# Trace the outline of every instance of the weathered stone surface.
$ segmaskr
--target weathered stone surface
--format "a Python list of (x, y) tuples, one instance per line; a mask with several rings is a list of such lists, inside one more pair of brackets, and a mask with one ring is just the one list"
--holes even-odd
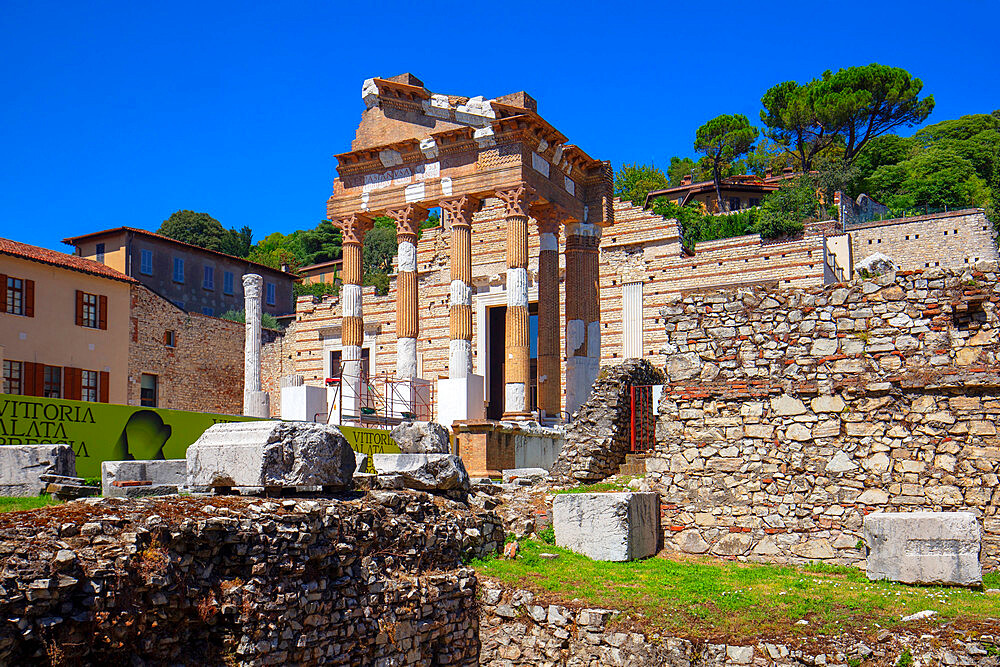
[(573, 493), (556, 495), (553, 500), (553, 524), (557, 545), (573, 550), (596, 560), (615, 561), (626, 561), (646, 557), (656, 553), (659, 539), (659, 496), (655, 493)]
[(698, 355), (694, 353), (684, 353), (671, 356), (667, 362), (667, 373), (670, 381), (679, 381), (693, 378), (698, 376), (701, 371), (701, 361)]
[(441, 425), (435, 422), (407, 421), (395, 426), (391, 431), (391, 437), (399, 445), (401, 453), (424, 454), (448, 454), (451, 450), (448, 430)]
[(548, 471), (543, 468), (515, 468), (501, 471), (502, 475), (502, 479), (504, 483), (510, 483), (514, 482), (527, 485), (543, 482), (548, 478)]
[(40, 480), (41, 475), (59, 475), (72, 477), (76, 475), (75, 456), (71, 446), (63, 444), (44, 444), (40, 445), (0, 445), (0, 495), (25, 497), (41, 495), (47, 485)]
[(890, 257), (882, 253), (874, 253), (869, 255), (855, 264), (855, 271), (859, 273), (863, 272), (872, 276), (895, 273), (897, 270), (896, 262)]
[[(101, 467), (102, 496), (111, 497), (133, 497), (151, 495), (164, 495), (176, 493), (187, 483), (186, 459), (169, 460), (103, 461)], [(118, 486), (113, 483), (120, 482), (147, 481), (152, 483), (147, 486)]]
[(750, 548), (753, 542), (752, 536), (746, 533), (730, 533), (721, 538), (714, 546), (711, 551), (713, 554), (723, 556), (737, 556), (745, 554)]
[(771, 409), (774, 414), (780, 416), (790, 416), (803, 414), (806, 412), (806, 408), (802, 401), (789, 395), (784, 394), (771, 400)]
[(977, 586), (982, 584), (982, 570), (979, 558), (981, 549), (981, 529), (976, 516), (970, 512), (911, 512), (907, 513), (871, 513), (864, 518), (864, 537), (867, 550), (867, 574), (870, 580), (886, 579), (911, 584), (947, 584), (965, 586)]
[(320, 486), (342, 489), (350, 488), (356, 464), (354, 453), (337, 427), (317, 423), (295, 422), (255, 421), (254, 422), (222, 423), (210, 427), (186, 452), (188, 485), (195, 489), (218, 487), (275, 487)]
[(630, 389), (632, 385), (652, 385), (664, 383), (664, 375), (647, 361), (632, 359), (618, 366), (603, 367), (586, 403), (573, 415), (573, 419), (566, 427), (564, 444), (550, 470), (551, 479), (556, 482), (570, 484), (600, 480), (617, 473), (629, 450), (630, 414)]
[(377, 454), (372, 454), (372, 463), (378, 475), (398, 478), (404, 488), (433, 491), (449, 491), (453, 490), (466, 491), (470, 488), (470, 480), (461, 458), (457, 455), (445, 454)]

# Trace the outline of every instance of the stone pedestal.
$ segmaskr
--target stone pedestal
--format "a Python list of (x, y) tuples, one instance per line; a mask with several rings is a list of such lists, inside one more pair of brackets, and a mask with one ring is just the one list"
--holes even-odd
[(281, 418), (285, 420), (308, 421), (328, 421), (327, 389), (323, 387), (307, 385), (297, 386), (285, 386), (281, 388)]
[(453, 427), (459, 453), (472, 477), (485, 477), (500, 478), (503, 470), (517, 468), (550, 468), (562, 447), (564, 440), (563, 428), (542, 427), (536, 422), (525, 422), (482, 420), (455, 421)]
[(436, 413), (436, 420), (450, 430), (454, 421), (477, 420), (485, 418), (484, 385), (484, 377), (479, 375), (470, 375), (466, 377), (442, 379), (437, 380)]
[(868, 551), (866, 571), (870, 580), (884, 579), (911, 584), (976, 586), (982, 585), (982, 571), (980, 562), (981, 530), (977, 517), (972, 512), (923, 512), (879, 513), (868, 514), (864, 519), (864, 542)]
[[(181, 459), (168, 460), (104, 461), (101, 465), (102, 494), (106, 497), (135, 497), (176, 494), (186, 483), (186, 459)], [(143, 484), (133, 484), (138, 482)]]
[(48, 485), (40, 479), (42, 475), (58, 475), (72, 477), (76, 475), (75, 456), (72, 448), (65, 444), (46, 444), (42, 445), (8, 445), (0, 446), (0, 496), (39, 496)]
[(628, 493), (588, 493), (556, 495), (553, 500), (553, 522), (556, 544), (587, 556), (595, 560), (610, 561), (627, 561), (651, 556), (657, 552), (660, 531), (659, 512), (659, 496), (655, 493)]

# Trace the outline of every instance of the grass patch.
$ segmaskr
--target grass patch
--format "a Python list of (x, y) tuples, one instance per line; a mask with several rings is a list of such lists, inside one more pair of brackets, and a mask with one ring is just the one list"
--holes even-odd
[[(817, 563), (801, 567), (735, 563), (702, 558), (679, 561), (659, 557), (628, 563), (598, 562), (558, 547), (532, 540), (521, 541), (521, 556), (515, 561), (493, 559), (471, 563), (480, 574), (563, 602), (577, 600), (585, 606), (608, 607), (622, 611), (625, 617), (666, 634), (696, 638), (719, 638), (743, 636), (780, 637), (838, 633), (848, 631), (868, 631), (900, 625), (900, 617), (930, 608), (938, 612), (932, 623), (961, 619), (977, 621), (1000, 618), (1000, 599), (967, 589), (934, 587), (912, 587), (886, 582), (869, 582), (863, 572), (854, 568)], [(984, 575), (984, 587), (1000, 587), (1000, 573)], [(559, 558), (549, 560), (538, 557), (539, 552), (559, 553)], [(796, 625), (803, 618), (809, 625)]]
[(34, 497), (0, 497), (0, 513), (35, 509), (51, 505), (59, 504), (62, 501), (58, 501), (47, 495)]
[(557, 490), (552, 492), (554, 494), (596, 493), (630, 491), (628, 483), (634, 479), (634, 476), (623, 476), (610, 481), (578, 486), (573, 488)]

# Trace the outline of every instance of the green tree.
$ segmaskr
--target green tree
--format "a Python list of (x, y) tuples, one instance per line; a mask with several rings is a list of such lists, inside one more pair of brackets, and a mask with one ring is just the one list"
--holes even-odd
[(392, 261), (396, 254), (398, 245), (397, 243), (395, 222), (390, 218), (381, 216), (375, 218), (373, 228), (365, 234), (363, 249), (363, 268), (365, 273), (383, 273), (387, 274), (392, 271)]
[(295, 283), (293, 286), (293, 295), (297, 298), (301, 296), (308, 295), (318, 298), (328, 295), (335, 295), (339, 294), (339, 285), (331, 282), (325, 283), (314, 282), (312, 283)]
[[(245, 323), (245, 310), (230, 310), (220, 315), (220, 319), (228, 320), (241, 323)], [(272, 314), (263, 312), (261, 324), (263, 328), (278, 330), (282, 328), (277, 319)]]
[(337, 260), (342, 257), (342, 237), (340, 231), (328, 220), (322, 220), (313, 230), (304, 230), (300, 232), (300, 238), (304, 252), (303, 265), (308, 265)]
[(206, 213), (187, 210), (179, 210), (170, 215), (160, 226), (158, 233), (176, 240), (211, 250), (222, 252), (222, 249), (227, 232), (220, 222)]
[(764, 135), (797, 161), (798, 168), (807, 172), (811, 170), (814, 158), (837, 140), (836, 127), (829, 118), (821, 117), (822, 109), (817, 109), (815, 102), (816, 84), (800, 85), (792, 80), (777, 84), (766, 91), (761, 101), (764, 108), (760, 113), (760, 117), (765, 126)]
[(747, 117), (740, 114), (723, 114), (709, 121), (697, 129), (694, 150), (704, 154), (711, 166), (711, 171), (717, 197), (719, 211), (725, 210), (721, 190), (721, 180), (725, 169), (729, 168), (736, 159), (750, 151), (760, 131), (749, 124)]
[(628, 201), (637, 206), (644, 206), (646, 196), (649, 192), (670, 187), (671, 183), (669, 178), (661, 171), (652, 165), (645, 165), (634, 164), (624, 165), (616, 172), (614, 181), (615, 195), (623, 201)]
[(280, 269), (282, 265), (286, 265), (293, 271), (305, 265), (306, 253), (303, 247), (300, 231), (295, 231), (287, 235), (278, 232), (274, 232), (263, 239), (250, 251), (248, 259), (275, 268)]
[(822, 213), (820, 203), (816, 194), (817, 184), (813, 178), (808, 175), (804, 175), (785, 181), (776, 191), (769, 194), (763, 201), (757, 218), (753, 226), (753, 231), (765, 238), (774, 238), (788, 235), (801, 231), (804, 227), (804, 221), (817, 219)]
[(229, 229), (222, 239), (220, 251), (234, 256), (244, 258), (249, 256), (252, 248), (252, 230), (247, 225), (238, 231), (234, 228)]

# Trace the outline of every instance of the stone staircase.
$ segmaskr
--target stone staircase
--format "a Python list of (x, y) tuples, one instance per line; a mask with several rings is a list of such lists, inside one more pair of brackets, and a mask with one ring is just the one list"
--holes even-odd
[(642, 453), (627, 453), (625, 462), (620, 465), (619, 470), (619, 475), (644, 476), (646, 473), (646, 460), (649, 456), (648, 452)]

